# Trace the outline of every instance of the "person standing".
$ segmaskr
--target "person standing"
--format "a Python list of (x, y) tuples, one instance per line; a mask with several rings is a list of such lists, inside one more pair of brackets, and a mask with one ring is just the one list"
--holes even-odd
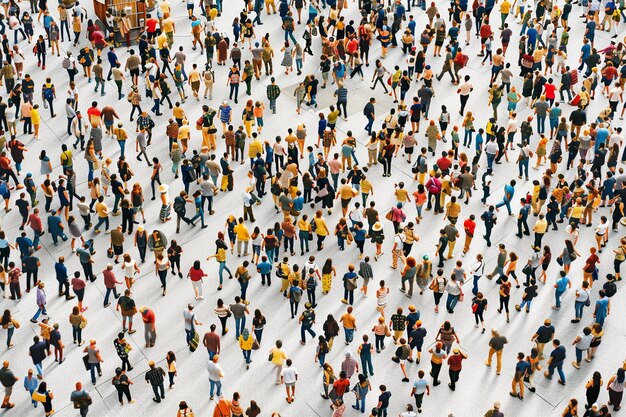
[[(208, 362), (207, 367), (209, 373), (210, 391), (210, 400), (212, 401), (214, 398), (214, 392), (220, 399), (222, 396), (222, 384), (221, 379), (225, 376), (221, 367), (218, 363), (219, 359), (219, 355), (215, 354)], [(215, 392), (215, 388), (217, 391)]]
[(150, 369), (146, 372), (145, 377), (146, 382), (150, 384), (154, 393), (153, 402), (159, 403), (165, 399), (164, 384), (164, 378), (166, 374), (164, 370), (160, 367), (156, 367), (154, 361), (150, 361), (149, 364)]
[(102, 377), (101, 363), (104, 362), (96, 345), (96, 339), (91, 339), (88, 347), (87, 347), (82, 351), (87, 354), (87, 360), (86, 362), (89, 367), (89, 369), (91, 376), (91, 381), (94, 386), (96, 382), (96, 369), (98, 373), (98, 376)]
[(146, 347), (154, 347), (157, 335), (156, 334), (156, 323), (155, 314), (153, 310), (145, 306), (140, 309), (140, 311), (144, 325), (144, 334), (146, 345)]

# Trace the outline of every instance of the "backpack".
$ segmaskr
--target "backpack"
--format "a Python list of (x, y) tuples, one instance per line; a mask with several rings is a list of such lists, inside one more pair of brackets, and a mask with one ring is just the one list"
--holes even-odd
[(67, 57), (65, 57), (62, 62), (62, 67), (65, 69), (69, 69), (71, 65), (70, 59)]
[(617, 291), (617, 288), (615, 282), (607, 282), (604, 286), (604, 290), (607, 297), (611, 297), (615, 295)]
[(316, 279), (314, 275), (311, 275), (307, 278), (306, 285), (307, 290), (313, 290), (316, 288), (317, 284)]
[(43, 96), (45, 100), (52, 100), (54, 97), (52, 86), (52, 84), (51, 84), (48, 86), (47, 84), (43, 86)]
[(501, 286), (501, 290), (504, 295), (504, 296), (508, 297), (510, 294), (510, 286), (502, 284)]

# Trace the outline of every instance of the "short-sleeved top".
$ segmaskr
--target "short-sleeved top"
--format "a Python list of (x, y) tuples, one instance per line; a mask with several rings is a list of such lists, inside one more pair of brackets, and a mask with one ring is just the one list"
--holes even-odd
[(230, 304), (229, 308), (235, 318), (240, 318), (244, 317), (245, 313), (245, 306), (241, 304), (237, 303), (238, 304)]
[(414, 382), (413, 387), (415, 391), (416, 394), (422, 394), (425, 392), (428, 385), (428, 381), (424, 379), (419, 379)]
[(536, 332), (537, 336), (538, 334), (537, 341), (540, 343), (546, 343), (550, 341), (555, 332), (555, 330), (554, 326), (550, 325), (551, 326), (546, 326), (544, 325), (539, 328)]
[(563, 362), (566, 357), (566, 348), (563, 346), (558, 346), (551, 352), (550, 356), (552, 359), (551, 364), (555, 365), (561, 362)]
[(204, 272), (201, 268), (199, 269), (191, 268), (189, 272), (190, 280), (194, 282), (200, 281), (203, 277), (204, 276)]
[(401, 331), (405, 330), (406, 326), (406, 317), (405, 315), (396, 313), (391, 316), (392, 328), (396, 331)]
[(281, 376), (282, 376), (285, 383), (287, 384), (296, 383), (297, 371), (295, 367), (285, 367), (281, 372)]

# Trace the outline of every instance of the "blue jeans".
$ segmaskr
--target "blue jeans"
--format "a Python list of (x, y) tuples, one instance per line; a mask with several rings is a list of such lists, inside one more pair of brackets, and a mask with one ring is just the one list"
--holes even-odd
[(244, 314), (244, 316), (240, 318), (235, 318), (235, 322), (236, 338), (239, 339), (240, 334), (241, 334), (245, 327), (246, 322), (246, 318)]
[(345, 336), (347, 342), (350, 343), (353, 341), (354, 333), (354, 329), (352, 329), (344, 328)]
[(496, 208), (499, 208), (503, 206), (506, 206), (509, 216), (510, 215), (512, 214), (511, 206), (510, 205), (510, 201), (503, 199), (502, 201), (496, 204)]
[(92, 384), (95, 384), (96, 380), (96, 371), (97, 369), (99, 375), (101, 373), (101, 369), (100, 362), (96, 363), (89, 363), (90, 369), (91, 380)]
[(526, 307), (529, 311), (531, 306), (532, 300), (523, 300), (521, 304), (520, 305), (520, 309), (524, 308), (525, 305)]
[(304, 344), (306, 341), (306, 332), (307, 332), (312, 336), (310, 337), (314, 338), (316, 337), (316, 333), (312, 330), (312, 326), (310, 325), (307, 326), (303, 325), (301, 327), (301, 340)]
[(577, 319), (581, 319), (583, 314), (583, 309), (585, 305), (585, 302), (575, 301), (575, 318)]
[(37, 375), (39, 375), (43, 376), (43, 366), (41, 362), (39, 363), (34, 364), (35, 367), (37, 372)]
[(540, 133), (540, 134), (545, 132), (545, 126), (546, 116), (541, 116), (537, 115), (537, 128), (538, 132), (536, 133)]
[(496, 155), (495, 154), (491, 154), (487, 153), (486, 155), (487, 157), (488, 169), (492, 169), (493, 163)]
[(297, 42), (293, 34), (293, 31), (291, 30), (285, 30), (284, 40), (287, 41), (288, 41), (290, 38), (293, 44), (297, 43)]
[(243, 356), (246, 362), (246, 364), (249, 364), (251, 361), (251, 350), (242, 350)]
[(99, 217), (97, 222), (94, 228), (96, 230), (98, 230), (100, 225), (105, 224), (105, 230), (108, 230), (109, 228), (109, 217), (107, 216), (105, 217)]
[(367, 134), (371, 134), (372, 129), (374, 121), (374, 118), (368, 118), (368, 122), (366, 126), (365, 125), (365, 130), (369, 133)]
[(473, 287), (472, 292), (475, 296), (479, 291), (478, 286), (478, 282), (481, 277), (482, 276), (476, 276), (476, 274), (473, 278)]
[(582, 361), (583, 351), (584, 353), (584, 351), (576, 347), (575, 350), (576, 362), (579, 363)]
[(104, 301), (104, 305), (110, 304), (109, 303), (109, 297), (111, 292), (113, 292), (114, 298), (118, 299), (117, 298), (119, 297), (117, 292), (115, 288), (107, 288), (106, 291)]
[(210, 397), (213, 397), (214, 395), (215, 388), (217, 388), (217, 396), (220, 397), (222, 393), (222, 385), (221, 381), (217, 381), (209, 380), (210, 384)]
[(41, 231), (35, 230), (34, 231), (33, 248), (35, 249), (37, 248), (39, 244), (39, 240), (42, 233)]
[(355, 408), (363, 413), (365, 412), (365, 404), (366, 396), (361, 397), (363, 398), (357, 399), (356, 398), (356, 403), (354, 407)]
[[(240, 282), (240, 290), (241, 292), (240, 297), (242, 300), (246, 300), (246, 292), (248, 287), (249, 281), (242, 280), (244, 281), (242, 282)], [(245, 322), (245, 318), (244, 316), (244, 320)], [(242, 329), (243, 331), (243, 328)]]
[(32, 320), (37, 320), (40, 315), (43, 314), (44, 316), (48, 316), (45, 306), (43, 307), (39, 307), (37, 311), (32, 318)]
[(446, 309), (452, 311), (454, 311), (454, 309), (456, 305), (459, 300), (459, 295), (454, 295), (448, 294), (446, 304)]
[(472, 140), (472, 136), (473, 132), (471, 130), (467, 130), (466, 128), (463, 141), (463, 145), (466, 146), (471, 146)]
[(223, 272), (224, 270), (228, 271), (229, 275), (232, 275), (230, 270), (229, 269), (226, 265), (226, 264), (225, 260), (224, 262), (219, 262), (219, 272), (218, 270), (220, 285), (224, 284), (223, 283)]
[(561, 306), (561, 297), (564, 292), (564, 291), (555, 290), (555, 304), (557, 308), (560, 308)]
[(550, 378), (551, 378), (553, 374), (555, 369), (556, 369), (558, 373), (560, 378), (563, 383), (565, 383), (565, 376), (562, 367), (564, 362), (560, 362), (556, 364), (550, 363), (548, 367), (548, 373)]
[(125, 149), (125, 145), (126, 141), (124, 140), (118, 140), (118, 144), (120, 148), (121, 155), (119, 156), (124, 157), (125, 155), (124, 153)]
[(529, 159), (527, 158), (519, 161), (518, 165), (519, 171), (519, 176), (521, 177), (523, 176), (523, 172), (525, 172), (525, 177), (528, 178), (529, 173), (528, 175)]

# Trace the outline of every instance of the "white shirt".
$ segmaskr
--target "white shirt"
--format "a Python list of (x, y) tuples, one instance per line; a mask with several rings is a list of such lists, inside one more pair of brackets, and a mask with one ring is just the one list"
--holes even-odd
[(496, 141), (489, 141), (485, 146), (485, 153), (489, 154), (494, 155), (497, 153), (498, 149), (498, 145), (497, 145)]
[(211, 360), (209, 360), (207, 365), (207, 369), (209, 373), (209, 379), (213, 381), (220, 381), (221, 379), (222, 369), (220, 365), (216, 363), (215, 363)]
[(297, 370), (295, 367), (291, 366), (292, 367), (286, 367), (282, 369), (281, 374), (282, 377), (284, 381), (284, 383), (288, 384), (295, 383), (297, 378)]
[(132, 277), (134, 276), (136, 263), (132, 258), (130, 262), (124, 262), (123, 266), (124, 274), (125, 277)]
[(472, 89), (473, 89), (473, 85), (469, 82), (465, 82), (459, 86), (459, 94), (465, 96), (465, 95), (469, 95)]

